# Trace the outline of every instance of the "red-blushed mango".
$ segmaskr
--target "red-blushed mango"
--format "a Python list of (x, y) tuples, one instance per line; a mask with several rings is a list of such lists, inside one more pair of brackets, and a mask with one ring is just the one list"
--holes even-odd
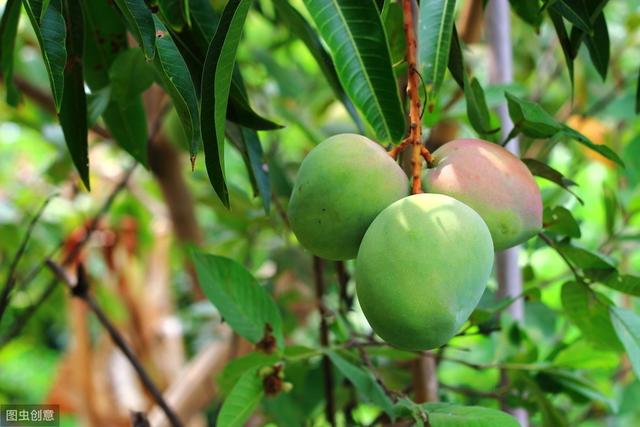
[(402, 170), (380, 145), (362, 136), (353, 134), (340, 134), (327, 139), (312, 150), (304, 159), (295, 182), (288, 209), (288, 214), (292, 229), (301, 244), (313, 254), (331, 260), (343, 260), (355, 258), (362, 238), (369, 225), (381, 211), (395, 201), (408, 195), (408, 179)]
[(356, 288), (358, 299), (366, 318), (375, 332), (391, 345), (404, 350), (424, 350), (439, 347), (455, 335), (477, 305), (484, 291), (492, 269), (494, 251), (490, 234), (485, 222), (473, 209), (451, 197), (437, 194), (419, 194), (404, 198), (394, 203), (381, 212), (368, 229), (361, 243), (356, 263)]
[(487, 224), (492, 236), (495, 250), (502, 250), (524, 242), (541, 230), (543, 209), (540, 191), (533, 176), (523, 162), (507, 150), (499, 145), (476, 139), (458, 139), (447, 143), (433, 153), (434, 167), (426, 170), (422, 178), (423, 189), (427, 192), (449, 195), (466, 204), (478, 212)]

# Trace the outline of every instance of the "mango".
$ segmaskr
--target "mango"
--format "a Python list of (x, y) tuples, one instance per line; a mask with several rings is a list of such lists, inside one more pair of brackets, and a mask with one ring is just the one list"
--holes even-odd
[(369, 225), (381, 211), (395, 201), (408, 195), (408, 178), (398, 165), (381, 146), (365, 137), (353, 134), (341, 134), (329, 138), (318, 145), (303, 160), (296, 179), (288, 207), (288, 215), (292, 230), (301, 244), (314, 255), (331, 260), (345, 260), (355, 258), (362, 238)]
[(494, 249), (487, 225), (475, 211), (463, 203), (449, 196), (434, 194), (418, 194), (401, 199), (383, 210), (373, 222), (363, 238), (356, 261), (356, 292), (362, 310), (373, 330), (389, 344), (404, 350), (426, 350), (441, 346), (455, 335), (477, 305), (484, 291), (492, 269)]
[(434, 167), (426, 170), (422, 177), (423, 189), (427, 192), (449, 195), (466, 204), (478, 212), (487, 224), (492, 236), (495, 250), (503, 250), (524, 242), (536, 234), (541, 230), (543, 209), (540, 191), (533, 176), (523, 162), (507, 150), (499, 145), (477, 139), (456, 139), (445, 144), (433, 153)]

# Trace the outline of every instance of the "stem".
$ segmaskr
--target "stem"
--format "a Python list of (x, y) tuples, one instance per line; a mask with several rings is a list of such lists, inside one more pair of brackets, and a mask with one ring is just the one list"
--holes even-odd
[(73, 284), (65, 273), (63, 267), (52, 261), (48, 261), (47, 265), (56, 275), (60, 279), (70, 288), (73, 296), (81, 299), (86, 303), (96, 316), (102, 325), (108, 332), (113, 342), (122, 352), (132, 365), (145, 387), (152, 396), (158, 405), (162, 408), (173, 427), (182, 427), (182, 423), (164, 399), (161, 392), (155, 384), (123, 337), (103, 311), (93, 296), (89, 291), (89, 284), (85, 273), (81, 263), (78, 266), (77, 283)]
[(422, 193), (421, 182), (420, 178), (422, 166), (423, 154), (429, 164), (431, 161), (431, 154), (423, 147), (421, 139), (422, 134), (421, 121), (421, 103), (419, 93), (419, 79), (416, 56), (417, 44), (414, 25), (414, 17), (412, 0), (403, 0), (403, 6), (404, 28), (406, 36), (407, 44), (406, 60), (408, 64), (408, 76), (407, 91), (409, 98), (409, 119), (410, 125), (409, 138), (409, 142), (412, 146), (411, 165), (412, 194), (417, 194)]
[[(323, 348), (329, 347), (329, 329), (326, 317), (327, 311), (323, 303), (324, 287), (323, 262), (321, 258), (313, 256), (313, 268), (315, 283), (316, 296), (320, 318), (320, 343)], [(331, 362), (328, 356), (323, 354), (322, 364), (324, 375), (324, 381), (325, 399), (326, 403), (325, 410), (327, 420), (331, 426), (336, 426), (335, 413), (335, 400), (333, 379)]]
[(17, 266), (25, 251), (31, 236), (34, 228), (47, 205), (56, 195), (56, 193), (46, 199), (31, 220), (27, 228), (27, 230), (20, 245), (11, 262), (5, 283), (5, 284), (0, 295), (0, 321), (9, 303), (9, 299), (11, 292), (15, 286), (16, 282), (16, 278), (15, 274)]

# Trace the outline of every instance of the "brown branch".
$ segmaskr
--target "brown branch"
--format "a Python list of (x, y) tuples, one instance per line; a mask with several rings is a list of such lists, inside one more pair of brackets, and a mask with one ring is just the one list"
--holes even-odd
[(63, 267), (48, 259), (47, 265), (61, 281), (67, 285), (71, 291), (72, 296), (79, 298), (85, 302), (98, 319), (102, 326), (106, 329), (114, 343), (126, 357), (138, 375), (141, 381), (157, 403), (162, 408), (173, 427), (182, 427), (182, 423), (164, 399), (161, 392), (157, 387), (121, 334), (106, 315), (93, 296), (89, 291), (89, 285), (87, 277), (82, 264), (78, 264), (77, 273), (77, 280), (74, 284), (67, 275)]
[[(313, 268), (317, 303), (320, 316), (320, 343), (323, 348), (329, 347), (329, 327), (326, 317), (327, 311), (323, 303), (324, 286), (323, 267), (323, 262), (321, 258), (313, 256)], [(327, 420), (331, 426), (336, 426), (335, 413), (335, 400), (333, 379), (331, 362), (328, 356), (325, 354), (322, 359), (322, 365), (324, 373), (324, 379), (325, 399), (326, 403), (325, 410)]]
[[(83, 238), (76, 243), (72, 249), (68, 252), (63, 261), (63, 265), (67, 266), (72, 263), (96, 230), (99, 223), (102, 218), (110, 208), (118, 194), (126, 187), (130, 177), (135, 169), (136, 165), (135, 163), (128, 168), (123, 177), (105, 200), (100, 208), (91, 220), (85, 231)], [(27, 322), (37, 310), (49, 297), (55, 289), (58, 279), (54, 277), (47, 285), (44, 291), (41, 293), (36, 302), (29, 306), (22, 312), (17, 317), (6, 333), (0, 339), (0, 347), (1, 347), (18, 335)], [(29, 280), (35, 279), (36, 274), (29, 276)], [(42, 270), (40, 266), (34, 270), (36, 273)], [(46, 265), (46, 259), (42, 262), (42, 266)]]
[[(409, 117), (410, 127), (409, 138), (410, 142), (413, 147), (411, 159), (412, 173), (411, 172), (412, 188), (412, 194), (418, 194), (423, 192), (421, 186), (422, 152), (423, 145), (421, 139), (422, 134), (421, 119), (421, 102), (419, 92), (419, 77), (417, 69), (417, 61), (416, 56), (417, 44), (414, 25), (414, 17), (412, 0), (403, 0), (404, 29), (406, 34), (407, 46), (406, 58), (408, 65), (408, 74), (407, 91), (409, 98)], [(431, 156), (427, 149), (426, 159), (428, 163), (431, 163)]]

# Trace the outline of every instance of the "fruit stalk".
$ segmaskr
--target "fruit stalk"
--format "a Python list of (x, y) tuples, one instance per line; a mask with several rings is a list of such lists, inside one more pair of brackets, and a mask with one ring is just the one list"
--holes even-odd
[(414, 25), (414, 15), (413, 11), (412, 0), (403, 0), (403, 6), (404, 28), (406, 36), (407, 44), (406, 60), (408, 64), (408, 74), (407, 93), (409, 97), (409, 119), (410, 127), (408, 139), (412, 147), (411, 160), (412, 171), (411, 182), (412, 194), (417, 194), (422, 193), (420, 174), (421, 174), (423, 155), (429, 164), (431, 161), (430, 153), (423, 147), (421, 139), (422, 132), (421, 123), (421, 102), (419, 92), (419, 77), (416, 64), (416, 58), (417, 44)]

